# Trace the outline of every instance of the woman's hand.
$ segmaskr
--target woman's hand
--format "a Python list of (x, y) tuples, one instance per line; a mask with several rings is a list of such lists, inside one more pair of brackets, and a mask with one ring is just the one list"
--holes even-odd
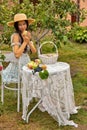
[(26, 45), (29, 45), (30, 48), (33, 53), (36, 53), (36, 49), (32, 41), (31, 40), (31, 36), (30, 32), (29, 32), (25, 30), (22, 34), (24, 42), (28, 44)]
[(25, 42), (28, 44), (30, 40), (31, 39), (27, 36), (23, 36), (24, 43)]
[(22, 35), (24, 42), (27, 42), (25, 43), (29, 44), (31, 37), (30, 33), (26, 31), (25, 30), (22, 34)]

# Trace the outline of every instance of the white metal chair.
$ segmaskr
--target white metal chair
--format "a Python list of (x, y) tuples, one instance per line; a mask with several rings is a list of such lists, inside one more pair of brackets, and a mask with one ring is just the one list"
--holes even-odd
[[(9, 90), (16, 91), (17, 93), (17, 112), (21, 111), (20, 110), (20, 88), (21, 82), (20, 84), (21, 80), (21, 79), (20, 75), (21, 77), (19, 70), (19, 63), (17, 59), (15, 60), (14, 58), (13, 61), (10, 61), (10, 54), (7, 54), (5, 55), (6, 59), (5, 57), (5, 62), (9, 62), (9, 64), (12, 62), (16, 63), (18, 66), (18, 73), (17, 80), (16, 78), (13, 82), (10, 78), (8, 82), (8, 78), (7, 80), (5, 79), (4, 81), (3, 73), (4, 69), (2, 70), (1, 75), (1, 102), (4, 103), (4, 90), (5, 88)], [(15, 85), (15, 87), (10, 86), (9, 84), (13, 83), (12, 84), (14, 83)], [(13, 55), (13, 54), (12, 53), (12, 55)], [(2, 79), (2, 77), (3, 77), (3, 78)], [(8, 85), (9, 85), (9, 86), (8, 87)]]

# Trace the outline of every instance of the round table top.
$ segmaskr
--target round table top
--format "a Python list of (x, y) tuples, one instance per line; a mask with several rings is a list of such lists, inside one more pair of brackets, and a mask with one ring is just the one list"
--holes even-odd
[[(47, 66), (47, 69), (50, 74), (54, 74), (58, 72), (64, 71), (68, 69), (69, 69), (70, 65), (68, 63), (62, 62), (58, 62), (54, 64), (49, 64), (45, 65)], [(28, 73), (32, 73), (32, 69), (30, 69), (26, 66), (23, 66), (23, 71), (27, 71)]]

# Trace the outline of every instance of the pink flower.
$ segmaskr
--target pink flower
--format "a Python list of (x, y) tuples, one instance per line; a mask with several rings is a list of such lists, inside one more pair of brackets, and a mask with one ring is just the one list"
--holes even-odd
[(3, 67), (4, 66), (0, 66), (0, 71), (2, 71)]

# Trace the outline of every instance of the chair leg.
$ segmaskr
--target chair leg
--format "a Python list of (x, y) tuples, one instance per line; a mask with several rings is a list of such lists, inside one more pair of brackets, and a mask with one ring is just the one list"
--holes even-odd
[(18, 87), (18, 93), (17, 106), (17, 112), (21, 111), (20, 110), (20, 80), (19, 78)]
[[(18, 92), (17, 101), (17, 112), (21, 111), (20, 110), (20, 82), (18, 82), (18, 89), (17, 94)], [(3, 105), (4, 103), (4, 85), (6, 84), (2, 83), (1, 86), (1, 101)]]
[(4, 83), (2, 83), (1, 86), (1, 101), (3, 105), (4, 102)]
[(18, 88), (18, 94), (17, 105), (17, 112), (21, 111), (20, 110), (20, 90)]
[[(19, 76), (18, 78), (18, 86), (17, 95), (18, 93), (17, 98), (17, 112), (21, 111), (20, 110), (20, 92), (21, 84), (21, 80)], [(3, 105), (4, 103), (4, 90), (5, 84), (1, 81), (2, 82), (1, 85), (1, 101)], [(11, 89), (10, 88), (10, 90), (11, 90)]]

